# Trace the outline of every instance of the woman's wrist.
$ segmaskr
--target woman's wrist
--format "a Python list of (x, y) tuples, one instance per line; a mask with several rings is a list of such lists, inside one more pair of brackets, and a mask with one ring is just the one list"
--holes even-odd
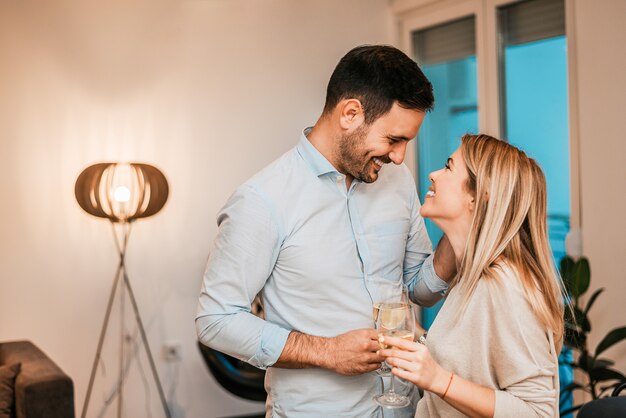
[(439, 366), (432, 383), (429, 389), (427, 390), (436, 395), (442, 397), (446, 391), (450, 380), (451, 372), (446, 370)]

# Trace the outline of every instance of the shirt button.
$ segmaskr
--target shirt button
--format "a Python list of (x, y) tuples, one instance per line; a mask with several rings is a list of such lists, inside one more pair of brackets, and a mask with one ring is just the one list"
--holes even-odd
[(342, 181), (343, 179), (343, 177), (342, 176), (338, 176), (336, 177), (337, 181)]

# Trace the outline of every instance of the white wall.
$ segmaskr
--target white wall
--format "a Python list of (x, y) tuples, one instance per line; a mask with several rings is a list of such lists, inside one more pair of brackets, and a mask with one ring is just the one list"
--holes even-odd
[[(579, 98), (580, 164), (583, 243), (583, 252), (590, 260), (592, 276), (590, 294), (595, 288), (606, 287), (605, 292), (599, 297), (590, 314), (592, 329), (589, 342), (593, 348), (613, 328), (626, 325), (626, 277), (624, 266), (626, 255), (626, 147), (624, 120), (624, 112), (626, 108), (626, 56), (623, 45), (626, 45), (626, 28), (623, 23), (626, 13), (626, 2), (619, 0), (605, 0), (598, 3), (585, 0), (574, 0), (574, 8), (577, 75), (577, 86)], [(626, 375), (626, 341), (604, 352), (606, 357), (617, 360), (616, 368)]]
[[(339, 57), (357, 44), (390, 42), (390, 15), (386, 0), (300, 0), (110, 1), (106, 2), (11, 0), (0, 2), (0, 308), (0, 340), (31, 339), (45, 351), (74, 379), (77, 413), (81, 411), (105, 307), (117, 261), (109, 224), (83, 213), (72, 196), (75, 179), (84, 167), (98, 161), (143, 161), (163, 169), (171, 185), (170, 200), (159, 215), (136, 223), (128, 251), (128, 269), (152, 347), (158, 358), (163, 341), (181, 342), (183, 362), (170, 365), (157, 358), (157, 366), (176, 417), (214, 417), (261, 411), (261, 404), (235, 399), (215, 383), (202, 362), (197, 349), (193, 318), (206, 256), (216, 230), (214, 216), (236, 186), (296, 143), (302, 128), (315, 121), (323, 104), (326, 82)], [(162, 416), (145, 357), (140, 357), (149, 390), (149, 400), (138, 368), (133, 367), (125, 392), (126, 417)], [(88, 415), (96, 417), (117, 373), (119, 322), (116, 308), (103, 355), (105, 370), (99, 371)], [(105, 416), (115, 415), (114, 404)]]

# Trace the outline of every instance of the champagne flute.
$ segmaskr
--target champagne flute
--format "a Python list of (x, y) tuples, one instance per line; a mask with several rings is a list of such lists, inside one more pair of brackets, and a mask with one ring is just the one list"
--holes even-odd
[[(384, 279), (380, 279), (377, 284), (373, 297), (373, 316), (374, 324), (377, 323), (381, 306), (385, 304), (401, 303), (410, 304), (407, 287), (401, 280), (395, 281)], [(380, 368), (375, 372), (382, 377), (388, 377), (391, 373), (391, 369), (386, 362), (383, 362)]]
[[(412, 304), (400, 301), (401, 302), (387, 302), (380, 304), (376, 325), (379, 335), (385, 337), (395, 337), (413, 341), (415, 337), (415, 319)], [(406, 396), (395, 393), (394, 388), (394, 375), (391, 373), (389, 391), (374, 397), (374, 401), (379, 405), (388, 408), (399, 408), (404, 407), (410, 404), (410, 399)], [(381, 348), (386, 349), (390, 347), (381, 342)]]

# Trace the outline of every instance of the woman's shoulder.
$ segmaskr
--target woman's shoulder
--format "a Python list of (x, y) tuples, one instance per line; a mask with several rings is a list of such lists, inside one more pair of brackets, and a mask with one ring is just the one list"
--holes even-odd
[(522, 291), (521, 277), (519, 269), (505, 260), (499, 260), (484, 271), (478, 283), (478, 288), (479, 286), (483, 292), (515, 292)]
[(488, 270), (478, 282), (474, 293), (474, 297), (482, 301), (484, 305), (491, 306), (496, 309), (503, 310), (520, 315), (533, 315), (531, 307), (525, 295), (520, 272), (516, 267), (505, 261), (499, 261)]

